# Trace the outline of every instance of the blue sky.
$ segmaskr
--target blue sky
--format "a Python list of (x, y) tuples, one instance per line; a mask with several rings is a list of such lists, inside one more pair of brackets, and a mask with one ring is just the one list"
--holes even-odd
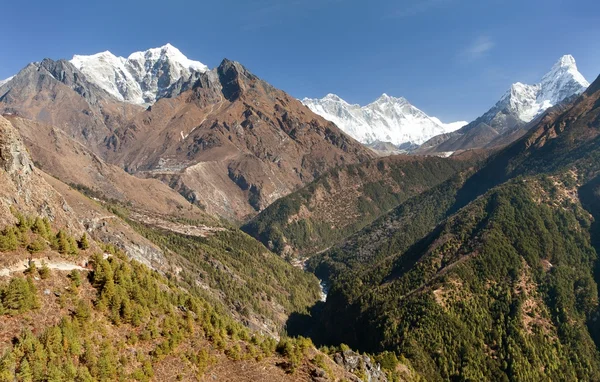
[(492, 106), (513, 82), (536, 83), (562, 54), (573, 54), (583, 75), (591, 82), (600, 74), (600, 2), (592, 0), (414, 0), (402, 1), (304, 0), (138, 1), (31, 0), (26, 2), (8, 1), (2, 5), (2, 32), (0, 36), (0, 79), (14, 74), (29, 62), (45, 58), (69, 58), (74, 54), (90, 54), (106, 50), (125, 56), (132, 52), (171, 43), (189, 57), (214, 67), (225, 57), (239, 61), (259, 76), (296, 97), (321, 97), (330, 92), (335, 93), (350, 102), (364, 104), (376, 99), (383, 92), (395, 96), (403, 96), (427, 113), (447, 121), (475, 118)]

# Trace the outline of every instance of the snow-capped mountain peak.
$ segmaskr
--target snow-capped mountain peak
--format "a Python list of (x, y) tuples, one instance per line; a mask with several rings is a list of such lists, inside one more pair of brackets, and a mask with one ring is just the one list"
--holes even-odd
[(346, 101), (345, 101), (335, 94), (329, 93), (321, 100), (325, 101), (336, 102), (341, 102), (346, 103)]
[(565, 55), (563, 55), (553, 67), (553, 70), (557, 68), (558, 67), (572, 67), (576, 69), (576, 62), (573, 56), (569, 54)]
[(436, 135), (452, 131), (464, 126), (467, 122), (461, 122), (450, 124), (444, 124), (439, 119), (430, 117), (422, 111), (411, 104), (404, 97), (392, 97), (385, 93), (368, 105), (363, 106), (350, 104), (335, 94), (329, 94), (321, 99), (313, 99), (305, 98), (302, 102), (314, 112), (333, 122), (345, 132), (362, 143), (369, 144), (376, 142), (390, 142), (395, 145), (412, 144), (419, 144)]
[(189, 59), (170, 43), (163, 46), (129, 54), (128, 58), (118, 57), (108, 51), (86, 56), (76, 54), (70, 62), (84, 73), (88, 79), (118, 99), (124, 101), (142, 105), (148, 105), (154, 103), (167, 89), (181, 78), (189, 78), (193, 72), (204, 72), (209, 69), (200, 62)]
[(565, 55), (560, 58), (546, 75), (544, 75), (539, 85), (541, 90), (537, 100), (548, 102), (550, 106), (554, 105), (566, 98), (584, 91), (589, 85), (589, 83), (578, 70), (576, 64), (575, 59), (570, 55)]
[(168, 43), (161, 47), (149, 49), (145, 51), (135, 52), (130, 55), (127, 60), (129, 61), (154, 62), (162, 60), (163, 61), (167, 60), (178, 64), (183, 68), (203, 72), (208, 70), (208, 67), (201, 62), (188, 59), (181, 51), (172, 45)]
[(549, 108), (572, 96), (582, 93), (590, 84), (578, 70), (576, 64), (574, 57), (570, 55), (564, 55), (552, 66), (551, 70), (542, 77), (540, 83), (533, 85), (524, 84), (519, 82), (513, 84), (509, 90), (492, 109), (483, 116), (485, 122), (489, 124), (494, 120), (496, 120), (499, 112), (513, 115), (523, 122), (529, 122), (537, 116)]

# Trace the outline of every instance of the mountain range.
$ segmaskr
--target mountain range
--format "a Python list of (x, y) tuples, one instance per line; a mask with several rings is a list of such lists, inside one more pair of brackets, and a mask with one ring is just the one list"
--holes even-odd
[[(70, 139), (82, 144), (106, 163), (115, 165), (139, 177), (159, 179), (207, 211), (234, 220), (242, 220), (255, 214), (278, 198), (313, 180), (318, 175), (338, 165), (366, 160), (373, 156), (372, 152), (341, 132), (335, 125), (310, 112), (300, 102), (256, 77), (239, 63), (225, 60), (216, 68), (206, 71), (202, 65), (186, 59), (179, 51), (169, 46), (132, 54), (127, 60), (104, 53), (87, 57), (77, 56), (71, 61), (46, 59), (29, 65), (0, 87), (0, 112), (13, 114), (60, 129)], [(42, 165), (50, 171), (58, 161), (45, 156)], [(47, 143), (39, 133), (31, 140), (42, 140), (40, 146)], [(140, 106), (155, 100), (149, 107)]]
[(194, 74), (207, 72), (208, 67), (197, 61), (190, 60), (169, 43), (161, 47), (150, 49), (146, 51), (132, 53), (128, 58), (118, 57), (108, 51), (88, 56), (76, 55), (69, 61), (86, 76), (92, 82), (119, 100), (141, 105), (150, 105), (167, 94), (170, 87), (179, 81), (186, 82)]
[[(598, 296), (600, 281), (600, 77), (590, 85), (579, 73), (572, 56), (563, 56), (537, 85), (515, 84), (489, 112), (462, 128), (436, 136), (414, 151), (415, 141), (439, 129), (452, 129), (401, 99), (385, 96), (365, 107), (349, 105), (334, 95), (306, 103), (325, 104), (348, 121), (369, 116), (377, 129), (358, 124), (373, 147), (394, 153), (393, 144), (377, 141), (378, 131), (408, 139), (400, 145), (413, 153), (381, 157), (298, 100), (254, 75), (243, 64), (226, 59), (211, 70), (168, 45), (120, 58), (107, 52), (65, 60), (44, 59), (30, 64), (0, 86), (0, 381), (218, 380), (231, 381), (479, 381), (600, 380), (600, 306)], [(424, 130), (411, 130), (408, 121), (418, 121)]]
[(348, 103), (335, 94), (329, 94), (321, 99), (314, 99), (306, 98), (301, 101), (317, 114), (334, 123), (350, 136), (364, 144), (374, 144), (378, 142), (389, 142), (397, 146), (408, 147), (422, 144), (430, 138), (437, 135), (451, 132), (467, 124), (467, 122), (457, 122), (445, 124), (438, 119), (427, 115), (422, 111), (409, 103), (405, 98), (390, 97), (386, 93), (370, 104), (363, 106)]

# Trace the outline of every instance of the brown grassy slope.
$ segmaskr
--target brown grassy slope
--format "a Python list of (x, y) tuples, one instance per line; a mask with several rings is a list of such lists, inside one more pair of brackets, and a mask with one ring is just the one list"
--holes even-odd
[(6, 224), (16, 221), (10, 209), (15, 206), (19, 206), (24, 212), (48, 218), (76, 232), (82, 232), (83, 228), (71, 212), (70, 208), (61, 195), (44, 180), (40, 171), (35, 168), (18, 133), (6, 119), (0, 117), (0, 223)]
[(180, 195), (159, 181), (151, 179), (141, 179), (126, 173), (119, 167), (106, 163), (84, 145), (72, 139), (61, 129), (48, 125), (14, 116), (6, 117), (19, 132), (27, 146), (33, 160), (47, 172), (66, 183), (74, 185), (81, 185), (96, 192), (106, 199), (114, 199), (131, 205), (135, 208), (155, 213), (216, 222), (213, 218), (191, 204)]

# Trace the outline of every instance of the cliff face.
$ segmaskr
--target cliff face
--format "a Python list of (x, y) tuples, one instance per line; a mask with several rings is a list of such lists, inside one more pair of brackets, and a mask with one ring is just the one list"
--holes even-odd
[(70, 209), (63, 199), (43, 178), (38, 170), (36, 170), (24, 144), (19, 134), (6, 119), (0, 116), (0, 223), (10, 223), (15, 219), (10, 210), (11, 206), (16, 205), (22, 206), (26, 211), (58, 221), (77, 230), (82, 230), (75, 218), (69, 214)]

